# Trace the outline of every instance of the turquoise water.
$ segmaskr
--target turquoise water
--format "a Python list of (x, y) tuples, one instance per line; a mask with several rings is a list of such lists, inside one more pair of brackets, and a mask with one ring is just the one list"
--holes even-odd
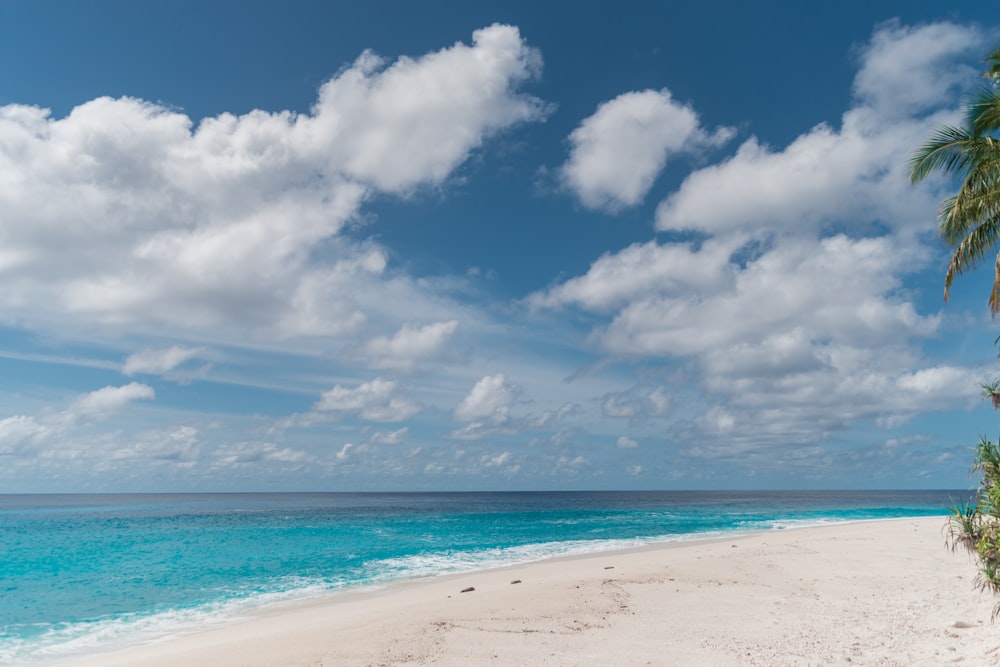
[(53, 495), (0, 496), (0, 665), (37, 664), (124, 644), (146, 641), (224, 620), (241, 609), (400, 580), (672, 540), (845, 521), (945, 514), (944, 506), (967, 491), (853, 492), (667, 492), (364, 494)]

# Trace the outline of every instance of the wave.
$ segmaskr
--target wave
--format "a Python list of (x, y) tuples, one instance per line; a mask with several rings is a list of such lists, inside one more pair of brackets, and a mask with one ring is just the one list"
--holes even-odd
[(37, 624), (30, 636), (15, 636), (0, 632), (0, 664), (12, 667), (38, 665), (127, 646), (155, 643), (217, 625), (230, 623), (258, 609), (326, 594), (344, 586), (325, 581), (307, 581), (295, 577), (274, 589), (189, 607), (174, 608), (148, 613), (128, 613), (84, 621), (53, 624), (46, 627)]

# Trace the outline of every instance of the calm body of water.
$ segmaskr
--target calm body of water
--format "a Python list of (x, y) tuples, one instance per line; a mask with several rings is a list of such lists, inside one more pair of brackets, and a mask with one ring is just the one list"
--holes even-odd
[(34, 664), (129, 643), (145, 641), (224, 619), (240, 609), (355, 587), (378, 585), (399, 580), (679, 539), (845, 521), (945, 514), (952, 500), (969, 496), (964, 491), (852, 491), (848, 492), (586, 492), (397, 494), (393, 493), (61, 495), (0, 495), (0, 665)]

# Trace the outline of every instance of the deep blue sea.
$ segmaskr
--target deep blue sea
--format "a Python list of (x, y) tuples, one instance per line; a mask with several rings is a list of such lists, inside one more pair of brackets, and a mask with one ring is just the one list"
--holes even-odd
[(736, 532), (773, 530), (837, 522), (946, 514), (945, 506), (969, 495), (960, 491), (716, 492), (378, 493), (178, 494), (108, 495), (0, 495), (0, 665), (38, 664), (126, 644), (148, 641), (226, 619), (249, 608), (389, 582), (673, 540), (703, 538)]

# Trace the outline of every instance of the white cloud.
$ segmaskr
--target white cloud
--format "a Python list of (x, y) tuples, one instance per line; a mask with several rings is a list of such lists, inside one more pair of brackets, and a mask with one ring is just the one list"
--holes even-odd
[(58, 480), (63, 489), (87, 489), (94, 478), (111, 471), (118, 471), (120, 479), (135, 474), (142, 475), (166, 466), (179, 470), (189, 468), (197, 453), (196, 429), (188, 426), (177, 426), (136, 431), (123, 430), (117, 423), (110, 432), (102, 430), (101, 421), (124, 409), (134, 400), (154, 398), (152, 389), (136, 383), (120, 387), (106, 387), (80, 396), (64, 410), (55, 410), (50, 407), (41, 408), (36, 415), (21, 415), (0, 419), (0, 456), (7, 455), (4, 484), (9, 487), (20, 483), (19, 474), (28, 473)]
[(397, 381), (377, 378), (353, 388), (336, 385), (330, 390), (324, 393), (313, 409), (315, 413), (331, 413), (337, 416), (356, 415), (364, 420), (379, 422), (396, 422), (405, 420), (420, 411), (420, 405), (408, 398), (396, 395)]
[(629, 92), (601, 104), (593, 115), (584, 120), (570, 135), (571, 155), (560, 171), (564, 184), (576, 193), (586, 206), (614, 211), (625, 206), (633, 206), (641, 202), (671, 154), (722, 144), (734, 135), (731, 129), (723, 128), (710, 135), (701, 128), (697, 115), (692, 108), (674, 101), (667, 89)]
[(75, 417), (82, 417), (94, 419), (104, 418), (123, 410), (134, 400), (151, 399), (155, 398), (155, 391), (147, 385), (133, 382), (123, 386), (107, 386), (84, 395), (74, 401), (68, 411), (68, 415)]
[(919, 315), (912, 304), (896, 295), (901, 282), (897, 273), (923, 260), (920, 247), (906, 246), (887, 237), (853, 240), (841, 235), (823, 239), (788, 240), (771, 249), (741, 269), (730, 262), (727, 268), (735, 277), (729, 285), (694, 292), (666, 289), (658, 294), (636, 299), (620, 310), (606, 328), (594, 333), (594, 340), (613, 353), (631, 355), (682, 355), (711, 353), (723, 347), (761, 340), (778, 333), (804, 327), (812, 339), (848, 340), (865, 345), (897, 340), (901, 334), (924, 337), (934, 332), (938, 319)]
[(493, 376), (485, 376), (479, 380), (454, 410), (454, 418), (460, 421), (470, 421), (491, 420), (495, 422), (503, 422), (509, 418), (509, 408), (516, 398), (519, 392), (519, 388), (507, 383), (503, 373), (499, 373)]
[(620, 449), (635, 449), (639, 447), (639, 444), (634, 440), (626, 436), (620, 436), (616, 442), (616, 447)]
[[(691, 173), (677, 191), (657, 206), (656, 222), (658, 230), (698, 230), (713, 234), (739, 232), (761, 235), (769, 233), (813, 233), (832, 222), (864, 230), (877, 221), (896, 224), (925, 212), (931, 198), (909, 188), (906, 172), (908, 153), (926, 137), (933, 123), (922, 120), (902, 119), (891, 125), (879, 125), (884, 119), (872, 118), (871, 109), (858, 109), (845, 114), (840, 132), (822, 124), (801, 136), (783, 150), (775, 152), (754, 137), (744, 143), (730, 160)], [(927, 231), (929, 223), (920, 228)]]
[(665, 388), (660, 386), (644, 394), (635, 389), (624, 392), (610, 393), (605, 395), (602, 399), (601, 408), (604, 416), (614, 418), (643, 419), (663, 417), (669, 413), (671, 405), (671, 400)]
[(707, 350), (701, 359), (713, 377), (744, 377), (749, 378), (779, 374), (799, 374), (815, 370), (824, 366), (826, 362), (803, 327), (796, 326), (788, 330), (765, 336), (757, 341), (740, 342), (713, 350)]
[(494, 421), (490, 422), (478, 421), (469, 423), (448, 433), (446, 437), (455, 440), (470, 441), (481, 440), (488, 437), (500, 434), (511, 434), (516, 432), (516, 428), (510, 422), (501, 412)]
[[(261, 426), (229, 415), (189, 419), (175, 410), (143, 410), (143, 417), (163, 422), (143, 432), (108, 430), (97, 419), (154, 394), (145, 384), (105, 388), (58, 408), (0, 420), (0, 454), (6, 463), (35, 465), (40, 480), (62, 460), (62, 474), (112, 469), (121, 481), (153, 469), (178, 473), (162, 483), (252, 486), (260, 482), (310, 484), (341, 472), (354, 483), (432, 471), (458, 479), (522, 469), (544, 484), (554, 475), (591, 474), (604, 485), (623, 473), (647, 474), (627, 449), (659, 441), (648, 474), (664, 480), (703, 455), (776, 465), (810, 455), (818, 469), (833, 446), (813, 446), (859, 419), (884, 428), (943, 407), (976, 405), (976, 383), (989, 371), (926, 360), (920, 346), (938, 333), (938, 316), (916, 307), (915, 284), (903, 279), (934, 259), (923, 234), (931, 229), (937, 193), (905, 183), (905, 160), (933, 123), (954, 113), (943, 95), (972, 72), (949, 64), (977, 35), (953, 26), (881, 30), (863, 52), (853, 105), (838, 123), (816, 126), (783, 147), (752, 137), (722, 163), (695, 171), (658, 209), (658, 230), (696, 229), (683, 244), (672, 234), (602, 255), (588, 270), (526, 300), (534, 309), (576, 309), (543, 333), (532, 322), (494, 322), (463, 278), (409, 278), (391, 262), (397, 251), (359, 240), (368, 202), (387, 193), (401, 198), (443, 184), (494, 133), (545, 116), (543, 105), (520, 92), (541, 64), (514, 29), (497, 26), (478, 32), (473, 43), (391, 63), (367, 53), (325, 85), (309, 114), (257, 112), (193, 121), (183, 114), (131, 98), (92, 100), (62, 119), (32, 107), (0, 106), (0, 277), (0, 320), (87, 336), (89, 325), (128, 341), (164, 340), (180, 332), (188, 344), (145, 349), (105, 366), (129, 375), (170, 373), (226, 343), (296, 352), (280, 358), (253, 357), (282, 388), (321, 392), (309, 379), (365, 366), (403, 375), (453, 357), (458, 333), (478, 354), (404, 386), (394, 379), (348, 377), (318, 398), (313, 411)], [(706, 132), (692, 109), (671, 99), (668, 91), (643, 91), (612, 99), (576, 129), (561, 177), (586, 206), (615, 210), (641, 203), (663, 168), (678, 155), (723, 141), (727, 130)], [(413, 447), (409, 428), (379, 429), (361, 422), (400, 422), (424, 409), (457, 419), (449, 444), (424, 423)], [(579, 323), (594, 323), (586, 351), (577, 349)], [(322, 424), (322, 436), (289, 428)], [(706, 479), (721, 468), (694, 462)], [(253, 440), (264, 431), (282, 444)], [(513, 375), (533, 398), (506, 379)]]
[(922, 112), (954, 103), (954, 96), (946, 94), (957, 83), (974, 81), (967, 67), (956, 64), (956, 59), (982, 40), (975, 30), (948, 24), (934, 24), (916, 28), (885, 27), (874, 35), (855, 81), (857, 105), (844, 114), (839, 130), (821, 123), (783, 149), (775, 151), (756, 138), (748, 139), (729, 160), (697, 171), (686, 178), (679, 190), (662, 202), (657, 211), (658, 230), (696, 229), (713, 234), (734, 232), (814, 234), (828, 224), (867, 230), (874, 221), (904, 230), (929, 230), (934, 220), (926, 212), (937, 207), (929, 191), (909, 188), (907, 161), (915, 147), (921, 144), (942, 116), (923, 116)]
[(643, 402), (644, 413), (650, 416), (661, 417), (666, 415), (669, 411), (671, 407), (671, 400), (664, 387), (658, 387), (645, 396)]
[(397, 445), (402, 443), (410, 430), (406, 427), (394, 431), (373, 433), (369, 438), (369, 443), (376, 444)]
[(531, 419), (528, 423), (532, 428), (543, 428), (553, 426), (560, 423), (569, 417), (579, 415), (584, 413), (582, 406), (576, 403), (570, 402), (564, 404), (556, 410), (546, 410), (539, 416)]
[[(810, 358), (804, 362), (792, 360), (772, 368), (767, 365), (766, 357), (783, 346), (792, 351), (802, 344), (799, 340), (782, 343), (767, 340), (757, 349), (751, 346), (732, 352), (722, 366), (714, 357), (703, 357), (705, 387), (722, 402), (707, 409), (697, 422), (700, 432), (687, 434), (693, 437), (725, 434), (732, 446), (779, 447), (816, 442), (860, 420), (869, 420), (882, 429), (899, 426), (915, 416), (945, 409), (973, 407), (977, 403), (979, 378), (989, 377), (989, 369), (946, 366), (924, 368), (920, 357), (903, 344), (879, 346), (869, 348), (817, 343), (810, 345)], [(759, 364), (754, 357), (765, 357)]]
[(968, 395), (975, 393), (983, 375), (979, 369), (970, 369), (951, 366), (936, 366), (905, 374), (897, 379), (897, 384), (899, 388), (911, 396), (914, 394), (928, 396), (936, 398), (942, 395)]
[(208, 465), (216, 471), (225, 472), (248, 467), (281, 465), (296, 468), (301, 468), (302, 464), (312, 462), (316, 460), (315, 456), (302, 451), (289, 448), (283, 448), (269, 442), (251, 442), (224, 443), (218, 446), (212, 451)]
[(686, 244), (664, 245), (653, 242), (631, 245), (619, 252), (605, 254), (592, 264), (589, 271), (582, 276), (572, 278), (544, 292), (534, 293), (526, 301), (533, 308), (556, 308), (568, 305), (577, 305), (599, 313), (610, 312), (638, 299), (666, 291), (689, 293), (722, 289), (733, 284), (735, 269), (728, 260), (742, 244), (742, 238), (728, 238), (709, 240), (696, 248)]
[(925, 213), (936, 208), (935, 199), (925, 190), (913, 190), (909, 185), (907, 161), (915, 147), (923, 143), (940, 116), (925, 117), (922, 112), (935, 109), (950, 115), (956, 96), (946, 94), (957, 82), (970, 79), (968, 68), (955, 61), (982, 42), (977, 31), (943, 22), (916, 28), (887, 27), (874, 34), (855, 81), (857, 104), (844, 115), (839, 130), (821, 123), (778, 152), (750, 137), (729, 160), (691, 173), (677, 191), (660, 204), (656, 217), (657, 230), (695, 229), (713, 234), (741, 230), (754, 233), (809, 234), (830, 223), (866, 229), (874, 220), (904, 230), (914, 228), (915, 219), (923, 219), (918, 229), (926, 231), (934, 219)]
[(306, 452), (299, 450), (294, 450), (290, 448), (275, 448), (273, 451), (269, 452), (266, 458), (270, 461), (287, 464), (308, 462), (314, 460), (314, 457)]
[(31, 416), (23, 415), (17, 415), (0, 420), (0, 455), (10, 455), (15, 454), (48, 438), (54, 431), (50, 425), (41, 423)]
[[(707, 435), (726, 436), (721, 448), (737, 449), (811, 442), (860, 418), (879, 424), (899, 423), (922, 409), (937, 410), (969, 403), (979, 369), (928, 366), (919, 346), (938, 331), (939, 315), (919, 313), (913, 292), (903, 289), (905, 276), (926, 267), (937, 249), (925, 243), (933, 227), (937, 196), (929, 187), (911, 188), (907, 176), (907, 160), (937, 122), (955, 116), (955, 85), (971, 79), (968, 67), (955, 63), (982, 39), (977, 31), (944, 23), (905, 29), (894, 24), (881, 27), (861, 56), (853, 107), (844, 113), (839, 128), (819, 124), (780, 149), (750, 137), (728, 160), (693, 171), (657, 208), (656, 227), (662, 231), (695, 230), (699, 241), (636, 244), (598, 259), (584, 275), (571, 278), (526, 299), (534, 309), (577, 307), (599, 317), (588, 341), (598, 349), (619, 359), (681, 359), (698, 379), (699, 413), (676, 426), (676, 438), (697, 443)], [(634, 418), (643, 414), (642, 395), (633, 390), (603, 397), (604, 416)], [(665, 414), (670, 401), (657, 402)]]
[(440, 183), (486, 136), (519, 122), (539, 119), (547, 112), (540, 100), (513, 92), (519, 84), (540, 74), (541, 54), (525, 45), (516, 27), (495, 25), (473, 32), (472, 47), (461, 43), (418, 59), (402, 58), (383, 70), (384, 61), (370, 51), (362, 55), (353, 66), (323, 86), (311, 117), (304, 122), (301, 140), (313, 159), (327, 160), (330, 166), (386, 191), (403, 192), (423, 182)]
[(577, 474), (592, 463), (587, 458), (581, 455), (574, 456), (576, 457), (564, 456), (560, 456), (554, 465), (553, 472), (559, 475), (559, 473), (573, 475)]
[(55, 327), (67, 318), (79, 325), (96, 323), (135, 328), (205, 328), (235, 325), (265, 337), (322, 336), (358, 329), (365, 321), (365, 309), (351, 297), (353, 285), (379, 279), (386, 262), (380, 250), (343, 239), (338, 233), (370, 196), (381, 191), (405, 195), (418, 187), (439, 185), (489, 137), (515, 124), (542, 119), (547, 111), (540, 101), (518, 90), (541, 71), (540, 55), (524, 43), (515, 27), (495, 25), (474, 32), (472, 45), (458, 44), (424, 56), (387, 63), (369, 52), (324, 84), (310, 113), (253, 111), (239, 116), (226, 113), (194, 123), (187, 115), (135, 98), (99, 98), (79, 105), (62, 119), (43, 109), (20, 105), (0, 106), (0, 273), (5, 285), (0, 304), (8, 321)]
[(484, 455), (482, 461), (485, 467), (499, 467), (504, 466), (510, 462), (513, 456), (510, 451), (505, 451), (496, 455)]
[(712, 406), (707, 412), (700, 416), (698, 420), (701, 427), (706, 433), (717, 435), (728, 435), (733, 431), (736, 424), (736, 419), (731, 411), (720, 406)]
[(121, 467), (129, 465), (142, 465), (151, 461), (156, 465), (169, 465), (181, 470), (193, 468), (198, 455), (199, 435), (198, 429), (191, 426), (184, 425), (146, 431), (126, 439), (107, 443), (105, 452), (97, 455), (106, 460), (110, 467)]
[(269, 335), (279, 340), (301, 336), (324, 337), (356, 332), (368, 320), (357, 294), (373, 280), (378, 280), (385, 270), (387, 261), (383, 252), (375, 248), (357, 249), (348, 250), (351, 255), (336, 262), (330, 267), (312, 270), (304, 274), (291, 297), (290, 308), (283, 312), (280, 318), (266, 330)]
[(351, 443), (346, 443), (335, 455), (335, 459), (340, 462), (346, 462), (350, 460), (359, 453), (361, 453), (367, 450), (367, 445), (356, 446)]
[(437, 358), (441, 355), (458, 326), (457, 319), (420, 326), (407, 323), (392, 337), (378, 337), (371, 340), (364, 346), (363, 351), (369, 358), (369, 364), (375, 368), (387, 368), (405, 370), (410, 369), (419, 363)]
[(122, 373), (128, 376), (142, 373), (151, 374), (162, 374), (173, 370), (187, 361), (197, 357), (205, 352), (204, 348), (190, 348), (178, 345), (163, 349), (146, 349), (131, 355), (124, 362)]
[(221, 468), (229, 469), (243, 465), (258, 463), (263, 457), (260, 446), (242, 444), (223, 446), (217, 447), (214, 453), (215, 466)]
[(975, 28), (947, 23), (936, 23), (918, 27), (902, 26), (895, 22), (883, 26), (873, 36), (872, 40), (862, 53), (862, 65), (855, 79), (854, 91), (862, 104), (877, 108), (881, 116), (911, 116), (941, 106), (943, 100), (952, 100), (977, 74), (973, 68), (954, 64), (956, 54), (978, 54), (983, 48), (984, 38), (981, 32)]

